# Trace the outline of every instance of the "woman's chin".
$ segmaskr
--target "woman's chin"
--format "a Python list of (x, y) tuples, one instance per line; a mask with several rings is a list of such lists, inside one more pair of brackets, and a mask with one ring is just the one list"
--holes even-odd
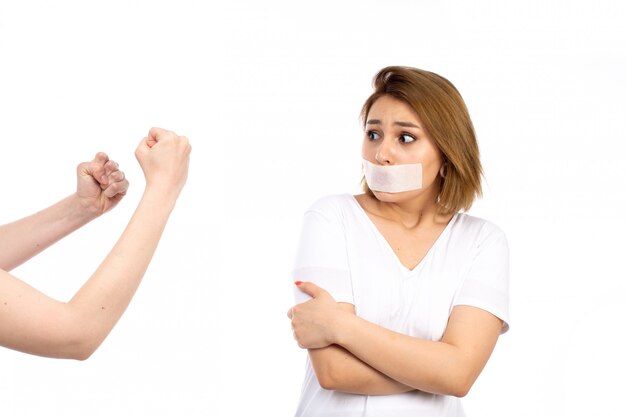
[(411, 191), (399, 192), (390, 192), (372, 191), (375, 197), (380, 201), (390, 203), (394, 203), (404, 201), (408, 198), (411, 198), (413, 193)]

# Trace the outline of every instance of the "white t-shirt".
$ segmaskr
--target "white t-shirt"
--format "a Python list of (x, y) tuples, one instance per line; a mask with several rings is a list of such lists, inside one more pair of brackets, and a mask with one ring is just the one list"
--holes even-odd
[[(442, 339), (451, 311), (456, 304), (480, 307), (504, 321), (502, 332), (508, 331), (508, 247), (505, 235), (494, 225), (484, 220), (460, 213), (456, 213), (421, 262), (412, 271), (403, 266), (388, 243), (353, 196), (346, 194), (325, 197), (317, 201), (304, 215), (303, 226), (292, 276), (292, 280), (311, 281), (325, 289), (338, 301), (353, 304), (358, 316), (388, 329), (422, 339), (436, 341)], [(449, 416), (460, 417), (464, 414), (459, 398), (416, 391), (407, 393), (381, 396), (371, 396), (350, 394), (322, 389), (307, 357), (305, 378), (296, 416), (387, 417)], [(296, 303), (306, 301), (310, 298), (296, 288)]]

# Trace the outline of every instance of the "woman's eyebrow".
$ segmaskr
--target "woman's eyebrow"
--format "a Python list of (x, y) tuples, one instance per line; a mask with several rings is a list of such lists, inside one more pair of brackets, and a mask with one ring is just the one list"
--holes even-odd
[[(394, 122), (394, 126), (395, 125), (403, 127), (411, 127), (419, 129), (421, 129), (421, 127), (420, 126), (410, 122), (401, 121), (398, 121)], [(378, 119), (371, 119), (366, 122), (367, 125), (379, 125), (383, 123)]]
[(411, 127), (421, 129), (421, 127), (420, 126), (410, 122), (398, 121), (394, 122), (394, 124), (402, 127)]

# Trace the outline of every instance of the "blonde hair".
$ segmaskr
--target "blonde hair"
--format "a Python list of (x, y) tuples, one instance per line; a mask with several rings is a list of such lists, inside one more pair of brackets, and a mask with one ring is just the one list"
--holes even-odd
[[(364, 127), (369, 112), (375, 101), (383, 96), (389, 96), (404, 101), (417, 113), (427, 132), (444, 156), (445, 176), (441, 178), (441, 186), (437, 204), (440, 214), (453, 214), (462, 209), (468, 211), (474, 200), (482, 195), (481, 180), (483, 172), (479, 157), (479, 151), (473, 126), (466, 106), (458, 90), (446, 79), (434, 73), (415, 68), (398, 66), (391, 66), (381, 69), (373, 80), (374, 93), (364, 103), (361, 113), (361, 117)], [(368, 194), (373, 195), (364, 178), (363, 189)]]

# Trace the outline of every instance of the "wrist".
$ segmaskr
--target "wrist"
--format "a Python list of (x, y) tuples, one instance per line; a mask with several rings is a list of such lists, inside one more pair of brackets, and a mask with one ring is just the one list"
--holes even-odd
[(68, 218), (70, 222), (77, 223), (81, 225), (85, 224), (98, 217), (102, 214), (92, 205), (85, 204), (83, 199), (76, 192), (65, 199), (67, 207)]
[(165, 187), (146, 185), (142, 198), (144, 203), (163, 210), (169, 213), (173, 210), (179, 194)]
[(336, 344), (342, 346), (347, 343), (350, 337), (350, 333), (355, 323), (358, 318), (354, 313), (343, 310), (340, 310), (340, 314), (338, 314), (335, 321), (334, 326), (332, 326), (332, 344)]

